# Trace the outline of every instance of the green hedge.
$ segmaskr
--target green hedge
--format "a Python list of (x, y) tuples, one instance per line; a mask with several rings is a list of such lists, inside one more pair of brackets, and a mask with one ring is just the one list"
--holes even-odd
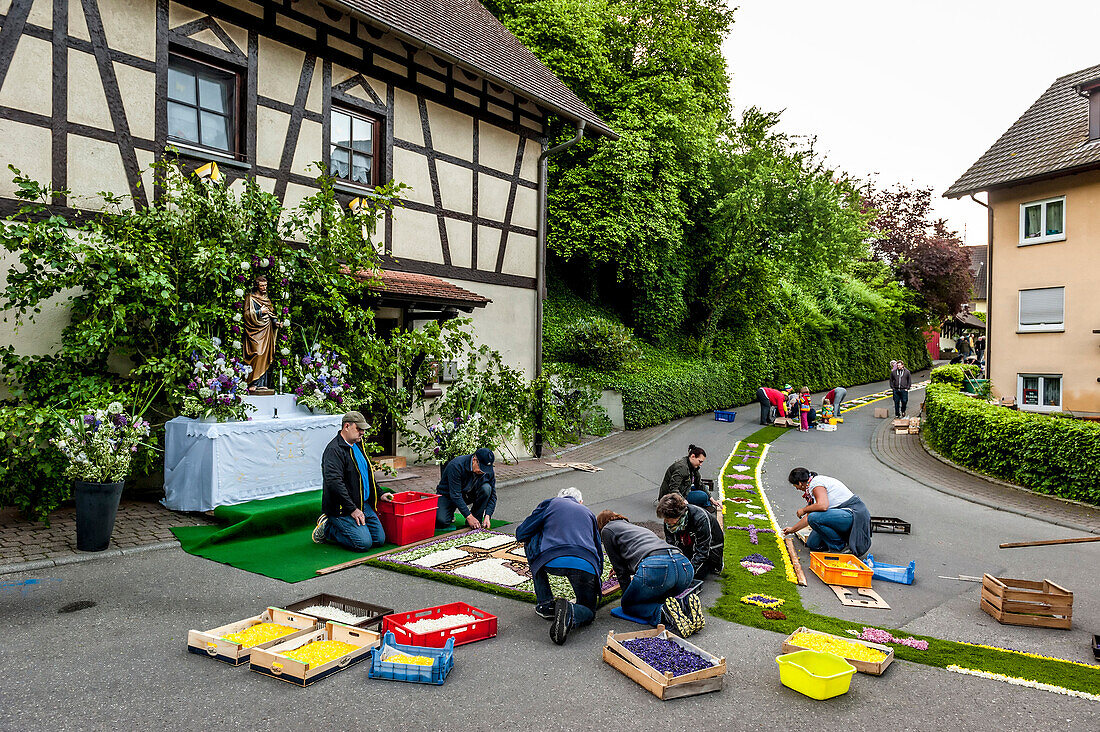
[(952, 386), (957, 389), (961, 389), (966, 378), (974, 379), (980, 377), (980, 368), (972, 364), (964, 365), (960, 364), (939, 366), (931, 372), (930, 379), (932, 383), (940, 383)]
[[(901, 319), (857, 284), (839, 283), (840, 297), (812, 297), (788, 287), (758, 318), (747, 323), (728, 324), (715, 340), (714, 357), (707, 358), (690, 355), (695, 342), (686, 338), (657, 346), (639, 341), (640, 358), (609, 373), (565, 361), (573, 328), (579, 320), (594, 316), (614, 319), (614, 315), (588, 303), (561, 287), (551, 287), (546, 306), (544, 348), (548, 370), (576, 378), (597, 388), (618, 390), (622, 394), (625, 426), (636, 430), (683, 417), (754, 402), (759, 386), (789, 384), (818, 391), (887, 379), (890, 358), (902, 358), (915, 372), (931, 363), (918, 328), (905, 328)], [(745, 417), (756, 419), (754, 411)]]
[[(943, 455), (968, 468), (1022, 485), (1038, 492), (1100, 505), (1100, 424), (1008, 409), (961, 394), (955, 386), (940, 381), (929, 385), (925, 402), (924, 436), (930, 445)], [(944, 367), (933, 370), (933, 380)]]

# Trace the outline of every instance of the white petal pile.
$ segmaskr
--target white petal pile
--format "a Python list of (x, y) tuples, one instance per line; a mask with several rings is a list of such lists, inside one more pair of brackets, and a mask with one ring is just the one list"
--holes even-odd
[(458, 548), (450, 548), (432, 553), (411, 561), (409, 563), (427, 567), (431, 567), (468, 556), (468, 553)]
[(467, 614), (455, 614), (451, 615), (445, 615), (438, 618), (428, 618), (403, 624), (406, 629), (419, 634), (435, 632), (472, 623), (478, 620), (475, 616)]
[(323, 605), (314, 605), (299, 611), (303, 614), (346, 624), (354, 624), (366, 618), (365, 617), (356, 615), (331, 606)]
[(501, 535), (493, 535), (483, 539), (465, 544), (467, 546), (484, 549), (491, 549), (514, 541), (516, 537), (503, 534)]
[(947, 670), (959, 673), (1003, 682), (1015, 685), (1028, 687), (1065, 695), (1096, 701), (1100, 701), (1100, 696), (1086, 692), (1066, 688), (1033, 680), (1014, 677), (996, 673), (964, 668), (957, 665), (948, 665)]
[(519, 584), (527, 579), (503, 564), (506, 560), (499, 558), (490, 558), (454, 569), (454, 574), (511, 587)]

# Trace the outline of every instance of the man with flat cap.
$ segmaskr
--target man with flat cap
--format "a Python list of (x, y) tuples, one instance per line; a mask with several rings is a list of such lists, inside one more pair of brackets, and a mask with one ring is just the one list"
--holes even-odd
[(452, 458), (444, 467), (436, 492), (439, 496), (436, 520), (436, 528), (447, 528), (453, 525), (456, 509), (471, 529), (490, 528), (491, 516), (495, 509), (497, 499), (493, 466), (494, 454), (491, 449), (481, 448), (472, 454)]
[(325, 447), (321, 461), (323, 480), (322, 511), (312, 535), (313, 542), (337, 544), (353, 551), (364, 552), (384, 544), (386, 539), (384, 530), (376, 512), (378, 499), (392, 500), (391, 492), (378, 486), (369, 460), (362, 450), (361, 441), (370, 428), (361, 412), (353, 411), (343, 415), (340, 433)]

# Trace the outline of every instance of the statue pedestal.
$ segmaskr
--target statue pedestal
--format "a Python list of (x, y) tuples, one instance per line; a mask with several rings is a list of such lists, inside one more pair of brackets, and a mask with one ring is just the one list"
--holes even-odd
[(276, 394), (271, 396), (259, 395), (247, 395), (242, 400), (247, 404), (253, 405), (257, 408), (248, 415), (253, 420), (264, 420), (276, 418), (286, 418), (304, 416), (309, 416), (313, 414), (305, 407), (297, 406), (294, 394)]

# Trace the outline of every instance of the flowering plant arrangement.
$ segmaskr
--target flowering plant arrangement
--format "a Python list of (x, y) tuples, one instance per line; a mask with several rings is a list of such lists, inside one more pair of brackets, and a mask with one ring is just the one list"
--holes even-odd
[(492, 445), (486, 420), (478, 411), (468, 416), (460, 415), (445, 420), (441, 419), (431, 425), (427, 425), (428, 437), (435, 443), (431, 450), (432, 459), (441, 465), (456, 456), (471, 454), (481, 447)]
[(68, 460), (66, 475), (74, 480), (96, 483), (112, 483), (124, 480), (129, 470), (132, 458), (143, 438), (149, 434), (149, 423), (136, 415), (127, 413), (120, 402), (114, 400), (104, 409), (99, 409), (61, 423), (60, 435), (52, 441)]
[(298, 384), (293, 390), (298, 404), (314, 410), (319, 410), (331, 414), (340, 414), (360, 406), (363, 400), (356, 398), (355, 387), (349, 381), (348, 366), (341, 361), (339, 355), (331, 350), (323, 351), (316, 347), (310, 352), (293, 362)]
[[(207, 358), (195, 351), (191, 356), (192, 366), (192, 377), (186, 387), (182, 411), (185, 416), (196, 418), (214, 417), (219, 421), (244, 418), (253, 407), (242, 400), (247, 393), (248, 376), (251, 372), (251, 366), (236, 357), (228, 357), (219, 351)], [(220, 347), (220, 342), (216, 337), (213, 341), (215, 348)]]

